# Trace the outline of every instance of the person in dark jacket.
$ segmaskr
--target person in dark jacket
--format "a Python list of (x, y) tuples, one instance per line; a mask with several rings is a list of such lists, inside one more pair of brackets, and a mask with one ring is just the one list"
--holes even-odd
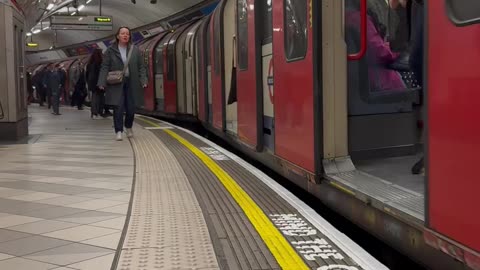
[(75, 85), (76, 100), (75, 104), (76, 103), (78, 110), (83, 110), (83, 106), (87, 95), (86, 84), (86, 79), (84, 70), (80, 63), (78, 67), (80, 72), (79, 73), (79, 77)]
[(98, 119), (100, 115), (103, 116), (103, 112), (105, 105), (105, 92), (97, 87), (97, 84), (99, 77), (100, 70), (102, 62), (102, 50), (95, 50), (90, 59), (86, 69), (86, 74), (88, 89), (91, 93), (92, 98), (91, 101), (91, 119)]
[[(131, 43), (130, 29), (126, 27), (120, 27), (116, 34), (116, 43), (112, 44), (105, 52), (97, 86), (101, 89), (105, 89), (106, 93), (106, 104), (114, 106), (114, 124), (116, 136), (116, 140), (122, 140), (124, 124), (126, 128), (127, 137), (131, 138), (133, 135), (132, 129), (134, 118), (135, 106), (139, 107), (143, 106), (143, 90), (147, 85), (147, 72), (139, 49)], [(122, 83), (107, 85), (107, 76), (109, 71), (122, 71), (124, 68), (124, 64), (128, 61), (128, 63)], [(127, 60), (129, 52), (131, 52), (131, 59)], [(125, 111), (125, 121), (122, 119)]]
[(34, 90), (33, 89), (33, 85), (32, 76), (30, 72), (27, 72), (26, 75), (27, 89), (28, 95), (27, 100), (27, 104), (30, 105), (33, 100), (33, 94)]
[(59, 111), (60, 101), (61, 90), (63, 85), (61, 84), (64, 80), (63, 74), (62, 73), (58, 65), (55, 66), (51, 65), (50, 70), (47, 75), (47, 87), (51, 97), (51, 106), (53, 107), (53, 111), (52, 114), (56, 115), (60, 115)]

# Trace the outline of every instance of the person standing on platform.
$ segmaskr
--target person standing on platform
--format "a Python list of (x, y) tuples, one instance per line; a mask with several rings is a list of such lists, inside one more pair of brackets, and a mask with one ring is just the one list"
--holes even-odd
[(34, 93), (33, 87), (32, 76), (30, 72), (27, 72), (26, 75), (27, 89), (28, 95), (27, 100), (27, 104), (30, 105), (33, 100), (33, 91)]
[(87, 66), (86, 72), (86, 76), (89, 92), (90, 90), (92, 94), (91, 105), (91, 119), (98, 119), (99, 117), (104, 115), (103, 112), (105, 105), (105, 92), (97, 87), (98, 80), (101, 66), (102, 62), (102, 50), (95, 50), (91, 57)]
[(81, 64), (80, 62), (78, 67), (79, 71), (79, 76), (77, 81), (75, 85), (76, 100), (75, 104), (76, 103), (78, 110), (83, 110), (83, 107), (87, 93), (86, 86), (85, 73)]
[(70, 67), (69, 78), (69, 90), (71, 97), (71, 102), (70, 104), (72, 107), (77, 105), (77, 101), (78, 101), (76, 89), (76, 84), (79, 78), (79, 76), (80, 68), (78, 64), (74, 64), (77, 66), (72, 65), (71, 69)]
[(62, 86), (62, 81), (64, 81), (62, 74), (58, 65), (54, 67), (55, 66), (51, 65), (50, 72), (48, 73), (47, 84), (51, 97), (51, 104), (53, 108), (53, 110), (52, 114), (56, 115), (60, 115), (59, 110), (60, 102), (60, 98)]
[[(114, 106), (114, 126), (117, 140), (121, 142), (125, 124), (127, 137), (133, 137), (132, 129), (134, 118), (135, 106), (143, 106), (143, 88), (147, 88), (147, 72), (139, 49), (131, 43), (131, 35), (129, 27), (120, 27), (116, 34), (116, 43), (112, 44), (106, 51), (103, 60), (97, 85), (101, 89), (106, 91), (106, 104)], [(125, 122), (123, 115), (125, 111)]]

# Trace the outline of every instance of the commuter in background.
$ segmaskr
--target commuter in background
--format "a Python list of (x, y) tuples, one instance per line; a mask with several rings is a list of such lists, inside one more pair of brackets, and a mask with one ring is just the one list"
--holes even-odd
[(52, 105), (52, 91), (50, 87), (50, 79), (51, 73), (53, 73), (55, 69), (55, 65), (54, 64), (50, 64), (47, 68), (47, 70), (44, 75), (43, 78), (43, 84), (45, 91), (46, 100), (48, 109), (51, 109)]
[(43, 107), (47, 97), (47, 79), (48, 71), (45, 67), (44, 69), (37, 72), (34, 77), (35, 86), (36, 90), (37, 88), (38, 102), (42, 108)]
[(52, 114), (56, 115), (60, 115), (59, 111), (60, 101), (61, 90), (63, 85), (62, 86), (62, 81), (64, 81), (64, 78), (62, 73), (58, 65), (55, 66), (51, 65), (50, 68), (50, 72), (48, 73), (47, 80), (47, 86), (49, 90), (51, 98), (51, 104), (53, 108), (53, 110)]
[[(135, 106), (143, 106), (143, 90), (147, 85), (147, 75), (143, 60), (139, 49), (131, 43), (130, 29), (126, 27), (120, 27), (116, 34), (116, 43), (113, 44), (106, 50), (102, 64), (97, 86), (101, 89), (106, 91), (106, 104), (114, 106), (114, 125), (116, 136), (116, 140), (122, 140), (123, 133), (125, 124), (127, 137), (131, 138), (133, 135), (132, 129), (134, 118)], [(123, 115), (125, 111), (125, 122), (123, 123)]]
[(27, 104), (30, 105), (33, 100), (33, 94), (34, 90), (33, 87), (32, 76), (30, 72), (27, 72), (26, 75), (27, 89), (28, 95), (27, 100)]
[(102, 50), (95, 50), (90, 59), (86, 69), (86, 77), (88, 86), (88, 90), (91, 91), (91, 97), (92, 95), (91, 104), (91, 119), (98, 119), (99, 117), (104, 115), (103, 112), (105, 105), (105, 92), (97, 87), (98, 80), (101, 66), (102, 62)]
[(79, 72), (79, 76), (77, 81), (75, 85), (75, 91), (74, 91), (76, 98), (75, 104), (77, 105), (78, 110), (83, 110), (83, 106), (85, 101), (86, 95), (87, 97), (86, 83), (85, 72), (80, 62), (78, 66)]
[(77, 82), (79, 78), (79, 67), (72, 64), (72, 65), (69, 71), (69, 93), (71, 97), (71, 107), (76, 106), (76, 102), (75, 87)]

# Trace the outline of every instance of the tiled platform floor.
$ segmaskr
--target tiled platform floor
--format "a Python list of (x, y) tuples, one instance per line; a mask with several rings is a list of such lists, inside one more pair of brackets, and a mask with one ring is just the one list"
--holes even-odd
[(47, 109), (32, 105), (29, 112), (30, 144), (0, 145), (0, 269), (30, 270), (57, 269), (97, 270), (110, 269), (125, 221), (131, 191), (134, 168), (133, 151), (127, 139), (122, 142), (113, 141), (112, 119), (91, 120), (88, 112), (62, 107), (60, 116), (51, 115)]

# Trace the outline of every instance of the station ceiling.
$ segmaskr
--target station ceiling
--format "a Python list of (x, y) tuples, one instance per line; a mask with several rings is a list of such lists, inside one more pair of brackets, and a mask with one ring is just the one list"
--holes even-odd
[[(31, 37), (32, 41), (40, 45), (34, 50), (40, 50), (47, 49), (54, 45), (56, 48), (70, 45), (102, 38), (112, 35), (117, 28), (121, 26), (127, 26), (131, 28), (139, 27), (157, 21), (200, 3), (203, 0), (160, 0), (156, 1), (148, 0), (17, 0), (17, 2), (24, 12), (27, 20), (27, 32), (32, 33)], [(49, 15), (56, 15), (81, 16), (100, 14), (100, 5), (102, 16), (113, 16), (113, 31), (89, 31), (67, 30), (58, 30), (54, 31), (49, 28)]]

